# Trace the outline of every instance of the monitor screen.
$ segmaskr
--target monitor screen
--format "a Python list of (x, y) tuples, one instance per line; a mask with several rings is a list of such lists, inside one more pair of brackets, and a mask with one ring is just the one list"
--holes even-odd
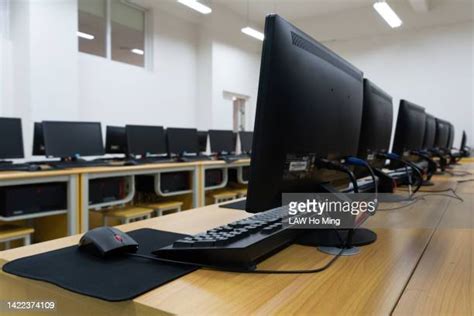
[(100, 156), (104, 154), (103, 140), (102, 135), (101, 124), (98, 122), (73, 122), (51, 121), (43, 121), (42, 123), (46, 157), (47, 156), (64, 158), (82, 156)]
[(434, 116), (430, 114), (426, 113), (426, 122), (424, 136), (423, 144), (422, 148), (425, 149), (430, 149), (434, 148), (435, 141), (436, 127), (436, 120)]
[(126, 145), (126, 136), (125, 127), (111, 126), (106, 126), (106, 144), (105, 149), (107, 154), (123, 154), (127, 152)]
[(0, 118), (0, 159), (11, 159), (24, 158), (23, 138), (22, 131), (21, 118)]
[(392, 97), (372, 82), (367, 79), (364, 79), (364, 97), (362, 121), (358, 152), (359, 157), (366, 160), (375, 153), (388, 152), (390, 145), (392, 131), (393, 109)]
[(216, 153), (231, 153), (235, 152), (236, 145), (234, 139), (234, 135), (233, 131), (229, 130), (209, 130), (209, 136), (210, 142), (211, 152)]
[(321, 44), (277, 15), (267, 15), (265, 25), (265, 38), (263, 45), (253, 142), (252, 159), (246, 208), (250, 212), (265, 211), (281, 205), (282, 193), (301, 192), (317, 192), (322, 189), (321, 183), (344, 181), (346, 186), (349, 181), (347, 176), (336, 172), (324, 172), (314, 166), (313, 160), (320, 158), (335, 160), (350, 155), (357, 155), (362, 115), (363, 91), (363, 75), (361, 71)]
[(42, 123), (38, 122), (34, 123), (33, 144), (33, 149), (32, 154), (35, 156), (45, 156), (45, 149), (43, 133)]
[(208, 133), (207, 131), (199, 131), (196, 133), (198, 133), (199, 151), (201, 152), (205, 152), (207, 151), (207, 147)]
[(240, 134), (239, 135), (241, 146), (241, 151), (244, 153), (251, 153), (252, 149), (252, 145), (253, 133), (254, 132), (242, 131), (238, 133)]
[(449, 132), (449, 123), (446, 121), (436, 118), (436, 126), (435, 143), (435, 147), (443, 149), (446, 148), (447, 142), (448, 144)]
[(392, 152), (402, 155), (412, 150), (418, 150), (422, 149), (424, 137), (426, 121), (426, 116), (425, 109), (422, 107), (406, 100), (401, 100), (398, 115), (395, 136)]
[(190, 153), (195, 154), (199, 152), (199, 146), (197, 129), (189, 128), (167, 128), (166, 132), (167, 138), (168, 150), (170, 154), (182, 155), (183, 154)]
[(164, 130), (162, 126), (153, 126), (131, 125), (127, 125), (126, 128), (127, 144), (128, 154), (133, 155), (155, 155), (166, 154), (167, 152), (165, 134)]

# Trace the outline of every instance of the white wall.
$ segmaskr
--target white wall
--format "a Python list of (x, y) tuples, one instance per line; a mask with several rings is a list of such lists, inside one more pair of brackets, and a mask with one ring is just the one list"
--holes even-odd
[(79, 53), (79, 99), (80, 119), (101, 121), (105, 124), (142, 124), (187, 127), (196, 126), (196, 103), (197, 94), (196, 89), (197, 69), (197, 33), (195, 25), (154, 10), (153, 19), (154, 23), (153, 38), (153, 69), (149, 70), (91, 55)]
[[(243, 34), (240, 30), (247, 25), (245, 19), (231, 12), (216, 3), (213, 7), (213, 14), (202, 23), (201, 42), (212, 46), (204, 57), (208, 59), (210, 54), (211, 63), (201, 75), (210, 78), (211, 94), (202, 99), (198, 105), (199, 112), (203, 109), (206, 117), (200, 120), (200, 124), (203, 128), (214, 129), (233, 129), (233, 104), (232, 99), (224, 95), (224, 92), (247, 96), (246, 109), (246, 119), (245, 126), (246, 130), (253, 130), (256, 104), (262, 42)], [(200, 60), (200, 62), (208, 62), (208, 60)]]
[(31, 154), (32, 128), (34, 121), (45, 119), (72, 119), (77, 118), (78, 109), (77, 82), (77, 38), (71, 36), (77, 28), (77, 2), (73, 0), (45, 0), (41, 1), (11, 1), (10, 13), (9, 38), (4, 41), (5, 46), (3, 59), (4, 63), (2, 75), (7, 84), (1, 87), (6, 91), (3, 99), (2, 116), (22, 117), (25, 152), (26, 157)]
[(394, 97), (395, 115), (398, 109), (399, 100), (403, 98), (425, 107), (428, 112), (434, 115), (451, 121), (456, 129), (455, 144), (458, 148), (463, 129), (467, 131), (469, 142), (474, 140), (473, 117), (473, 50), (472, 46), (473, 22), (468, 22), (441, 27), (411, 31), (376, 37), (330, 42), (326, 44), (343, 57), (365, 72), (365, 77), (370, 79)]
[(253, 130), (256, 106), (256, 102), (259, 73), (260, 56), (256, 53), (245, 51), (216, 41), (213, 45), (213, 90), (212, 128), (219, 129), (233, 129), (233, 100), (224, 96), (224, 92), (230, 92), (250, 97), (246, 103), (246, 120), (245, 124), (246, 130)]
[[(24, 120), (26, 154), (31, 151), (31, 129), (33, 121), (45, 119), (68, 119), (101, 121), (105, 124), (158, 124), (166, 126), (196, 126), (201, 129), (232, 128), (232, 101), (224, 97), (224, 91), (249, 96), (246, 129), (253, 130), (262, 43), (241, 33), (240, 29), (247, 24), (245, 20), (217, 4), (213, 4), (213, 14), (201, 17), (199, 21), (182, 18), (161, 10), (153, 10), (153, 70), (149, 70), (77, 52), (77, 0), (45, 0), (41, 1), (12, 1), (10, 40), (3, 40), (0, 56), (0, 78), (9, 84), (3, 84), (0, 99), (0, 115), (21, 116)], [(370, 37), (361, 30), (358, 34), (339, 31), (334, 34), (353, 35), (354, 39), (330, 40), (326, 44), (364, 71), (368, 77), (394, 96), (397, 104), (399, 98), (405, 98), (425, 106), (429, 112), (452, 121), (457, 128), (456, 144), (463, 128), (468, 130), (470, 142), (474, 139), (473, 112), (473, 27), (472, 22), (424, 30), (384, 32), (377, 37)], [(319, 18), (295, 23), (316, 38), (330, 39), (331, 18)]]

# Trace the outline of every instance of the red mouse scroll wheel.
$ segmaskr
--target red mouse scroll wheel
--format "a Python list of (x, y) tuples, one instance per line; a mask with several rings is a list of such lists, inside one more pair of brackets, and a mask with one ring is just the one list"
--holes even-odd
[(123, 242), (123, 241), (122, 237), (116, 234), (115, 233), (114, 238), (118, 241)]

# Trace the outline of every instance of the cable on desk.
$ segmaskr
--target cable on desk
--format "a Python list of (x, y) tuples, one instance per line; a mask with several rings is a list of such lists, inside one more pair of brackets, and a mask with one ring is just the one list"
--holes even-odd
[(472, 173), (467, 171), (457, 170), (459, 171), (444, 171), (447, 173), (452, 176), (463, 177), (467, 176), (472, 175)]
[(338, 238), (342, 245), (341, 250), (332, 258), (326, 264), (319, 268), (306, 270), (251, 270), (235, 269), (215, 266), (203, 264), (198, 264), (190, 262), (179, 261), (167, 259), (134, 253), (127, 253), (128, 256), (137, 257), (159, 262), (166, 263), (171, 263), (189, 265), (211, 270), (225, 272), (241, 273), (254, 274), (307, 274), (318, 273), (323, 271), (327, 269), (342, 255), (347, 246), (348, 241), (349, 237), (344, 243), (342, 238), (337, 229), (334, 229), (336, 233)]
[(215, 266), (188, 262), (165, 259), (140, 254), (132, 253), (127, 253), (128, 256), (137, 257), (159, 262), (164, 263), (169, 263), (189, 265), (211, 270), (223, 272), (241, 273), (254, 274), (305, 274), (318, 273), (323, 271), (330, 267), (342, 254), (346, 248), (344, 246), (334, 257), (329, 260), (326, 264), (319, 268), (307, 270), (251, 270), (235, 269)]
[(420, 199), (416, 198), (412, 200), (406, 200), (407, 202), (410, 201), (410, 203), (404, 204), (404, 205), (391, 208), (378, 208), (377, 212), (378, 211), (388, 211), (402, 209), (413, 205), (417, 203)]
[(454, 190), (450, 191), (452, 192), (454, 196), (448, 194), (436, 193), (425, 194), (417, 196), (417, 197), (421, 197), (421, 198), (425, 197), (434, 196), (442, 196), (447, 197), (458, 200), (462, 202), (464, 202), (464, 201)]
[(474, 181), (474, 179), (467, 179), (463, 180), (458, 180), (457, 183), (464, 183)]
[(419, 195), (414, 198), (410, 203), (400, 206), (392, 208), (380, 208), (377, 210), (381, 211), (385, 211), (396, 210), (408, 207), (415, 204), (416, 203), (421, 200), (424, 200), (425, 197), (434, 196), (441, 196), (450, 198), (463, 202), (465, 201), (453, 190), (451, 188), (450, 190), (446, 190), (453, 193), (453, 195), (438, 193), (432, 193)]

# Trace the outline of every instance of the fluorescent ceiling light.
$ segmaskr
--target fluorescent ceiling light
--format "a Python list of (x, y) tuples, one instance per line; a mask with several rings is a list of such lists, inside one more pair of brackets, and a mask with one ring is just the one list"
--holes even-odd
[(201, 3), (196, 0), (178, 0), (176, 1), (191, 8), (203, 14), (208, 14), (212, 12), (212, 9), (209, 7)]
[(241, 29), (242, 33), (243, 33), (250, 36), (262, 41), (264, 40), (264, 34), (252, 28), (247, 26), (247, 27)]
[(77, 36), (81, 38), (83, 38), (89, 40), (93, 40), (95, 37), (93, 35), (86, 33), (77, 31)]
[(375, 2), (373, 6), (374, 8), (382, 17), (392, 28), (396, 28), (402, 25), (402, 21), (401, 20), (398, 16), (386, 2)]
[(144, 51), (143, 50), (134, 48), (135, 49), (131, 49), (131, 52), (139, 55), (144, 55)]

